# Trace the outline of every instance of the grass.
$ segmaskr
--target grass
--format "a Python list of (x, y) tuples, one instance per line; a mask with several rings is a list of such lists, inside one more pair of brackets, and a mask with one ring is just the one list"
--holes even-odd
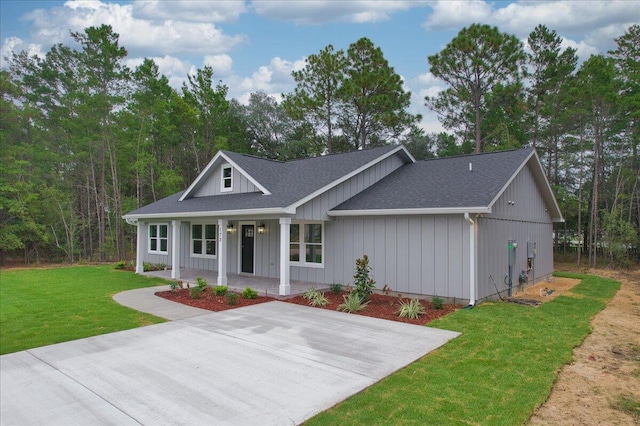
[(5, 270), (0, 271), (0, 354), (4, 354), (46, 345), (162, 322), (163, 319), (127, 308), (120, 305), (112, 299), (113, 294), (131, 289), (166, 284), (164, 280), (147, 278), (124, 271), (115, 271), (112, 266), (88, 266), (45, 269)]
[(403, 425), (408, 424), (469, 425), (512, 425), (525, 423), (535, 408), (546, 400), (561, 367), (571, 361), (573, 348), (579, 345), (591, 331), (590, 320), (619, 289), (619, 283), (605, 278), (572, 274), (557, 275), (583, 279), (574, 289), (537, 308), (507, 303), (484, 303), (471, 310), (460, 310), (430, 324), (435, 327), (462, 332), (461, 336), (412, 364), (329, 410), (321, 413), (308, 421), (307, 425), (367, 424)]

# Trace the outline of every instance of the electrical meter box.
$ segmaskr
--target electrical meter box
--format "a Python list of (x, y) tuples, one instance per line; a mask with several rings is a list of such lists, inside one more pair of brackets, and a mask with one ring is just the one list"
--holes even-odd
[(537, 251), (536, 243), (534, 242), (528, 241), (527, 244), (527, 258), (532, 259), (536, 257)]
[(508, 261), (509, 266), (513, 267), (515, 265), (516, 261), (516, 252), (517, 244), (516, 240), (509, 240), (508, 243)]

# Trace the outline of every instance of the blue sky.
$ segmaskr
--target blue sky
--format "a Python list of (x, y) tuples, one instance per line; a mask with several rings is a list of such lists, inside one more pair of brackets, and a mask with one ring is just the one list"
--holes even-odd
[(503, 1), (489, 2), (480, 0), (402, 1), (369, 0), (365, 1), (328, 0), (286, 1), (168, 1), (92, 1), (82, 0), (58, 1), (0, 0), (0, 50), (3, 68), (7, 66), (5, 58), (13, 50), (25, 50), (41, 56), (55, 43), (73, 44), (68, 32), (109, 23), (120, 36), (120, 42), (129, 52), (127, 63), (132, 69), (145, 57), (153, 58), (174, 87), (179, 88), (188, 74), (205, 65), (211, 65), (217, 78), (229, 87), (229, 95), (245, 103), (251, 92), (261, 90), (276, 97), (294, 89), (291, 71), (303, 67), (306, 56), (316, 53), (330, 43), (337, 49), (345, 49), (361, 37), (368, 37), (382, 49), (387, 60), (404, 79), (407, 89), (412, 91), (412, 112), (424, 114), (422, 125), (428, 131), (442, 130), (436, 117), (423, 106), (423, 96), (441, 91), (445, 86), (429, 73), (427, 57), (438, 52), (464, 27), (476, 22), (494, 25), (524, 41), (537, 24), (544, 24), (558, 32), (566, 46), (576, 47), (582, 61), (595, 53), (605, 52), (614, 46), (613, 39), (624, 33), (629, 26), (640, 21), (640, 0), (608, 1)]

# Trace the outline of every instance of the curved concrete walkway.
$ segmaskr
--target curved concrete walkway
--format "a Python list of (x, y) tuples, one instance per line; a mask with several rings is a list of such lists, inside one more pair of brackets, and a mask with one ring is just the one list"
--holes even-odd
[(179, 320), (212, 313), (212, 311), (193, 307), (179, 303), (174, 302), (154, 295), (157, 292), (171, 290), (169, 285), (162, 286), (158, 286), (135, 289), (115, 294), (113, 298), (116, 302), (124, 306), (170, 320)]

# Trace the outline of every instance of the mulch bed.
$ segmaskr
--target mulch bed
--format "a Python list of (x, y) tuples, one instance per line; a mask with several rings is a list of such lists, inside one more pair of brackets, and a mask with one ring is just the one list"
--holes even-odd
[(180, 289), (176, 291), (166, 291), (154, 293), (158, 296), (172, 301), (199, 308), (218, 312), (230, 309), (253, 305), (266, 302), (277, 300), (271, 297), (260, 296), (255, 299), (245, 299), (238, 294), (237, 303), (230, 306), (224, 296), (218, 296), (213, 292), (212, 288), (207, 288), (201, 295), (200, 299), (193, 299), (190, 295), (190, 289)]
[[(423, 300), (419, 301), (425, 308), (427, 312), (416, 319), (399, 318), (397, 312), (400, 307), (400, 299), (396, 296), (374, 294), (370, 297), (371, 302), (364, 310), (354, 314), (419, 325), (425, 325), (433, 320), (446, 315), (460, 308), (460, 305), (445, 304), (442, 309), (434, 309), (431, 302)], [(214, 311), (220, 311), (277, 300), (301, 305), (309, 306), (309, 302), (300, 295), (285, 299), (278, 299), (270, 297), (261, 296), (256, 299), (244, 299), (239, 295), (236, 305), (229, 305), (224, 296), (216, 296), (211, 288), (207, 288), (202, 294), (200, 299), (192, 299), (189, 293), (189, 289), (182, 289), (175, 292), (170, 291), (158, 292), (157, 296), (180, 303), (199, 308)], [(337, 310), (338, 305), (343, 304), (343, 297), (349, 293), (343, 291), (337, 295), (329, 291), (324, 293), (329, 302), (326, 306), (320, 309)], [(402, 298), (406, 302), (408, 298)]]

